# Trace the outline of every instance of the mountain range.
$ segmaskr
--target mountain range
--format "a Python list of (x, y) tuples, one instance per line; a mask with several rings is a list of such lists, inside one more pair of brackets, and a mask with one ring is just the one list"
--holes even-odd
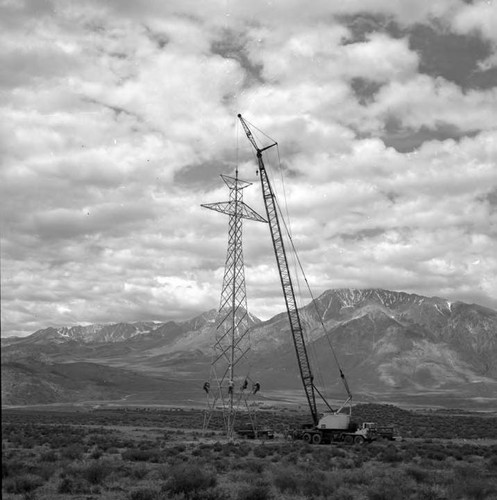
[[(316, 381), (321, 391), (331, 398), (343, 399), (344, 393), (338, 368), (344, 371), (355, 400), (429, 405), (497, 407), (497, 311), (474, 304), (379, 289), (337, 289), (327, 291), (300, 310), (307, 341), (307, 349)], [(188, 321), (160, 323), (149, 322), (123, 323), (42, 329), (26, 337), (2, 339), (2, 405), (20, 405), (71, 402), (77, 403), (107, 401), (124, 404), (189, 404), (203, 400), (202, 384), (209, 376), (216, 311), (210, 310)], [(287, 316), (283, 312), (264, 322), (249, 314), (251, 330), (251, 376), (262, 384), (261, 397), (271, 400), (299, 399), (303, 393)]]

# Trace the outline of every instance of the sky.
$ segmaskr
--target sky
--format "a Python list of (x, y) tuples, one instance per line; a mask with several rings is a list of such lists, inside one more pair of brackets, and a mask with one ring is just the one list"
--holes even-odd
[[(44, 327), (96, 323), (185, 320), (219, 305), (227, 242), (228, 217), (199, 206), (228, 199), (228, 191), (219, 174), (235, 175), (254, 184), (244, 190), (245, 201), (260, 213), (264, 212), (253, 152), (237, 121), (237, 113), (279, 143), (264, 158), (314, 296), (332, 288), (383, 288), (497, 307), (497, 1), (446, 0), (238, 1), (146, 0), (0, 0), (0, 109), (1, 281), (2, 336), (25, 335)], [(267, 224), (244, 222), (244, 251), (249, 311), (265, 320), (284, 308)]]

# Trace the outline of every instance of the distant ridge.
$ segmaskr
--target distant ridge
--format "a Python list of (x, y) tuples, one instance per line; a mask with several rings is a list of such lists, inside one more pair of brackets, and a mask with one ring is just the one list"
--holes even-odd
[(118, 342), (126, 340), (138, 335), (150, 332), (160, 327), (162, 323), (144, 322), (138, 322), (134, 323), (98, 324), (83, 326), (62, 327), (58, 328), (50, 327), (37, 331), (28, 337), (24, 337), (34, 343), (42, 343), (49, 340), (55, 342), (63, 342), (71, 340), (87, 343), (94, 342)]
[[(322, 389), (340, 395), (341, 388), (328, 343), (332, 343), (355, 396), (375, 400), (405, 400), (424, 397), (440, 400), (453, 398), (489, 400), (497, 396), (497, 311), (479, 305), (380, 289), (337, 289), (326, 291), (300, 310), (308, 341), (308, 348), (315, 371), (324, 373)], [(78, 400), (78, 390), (71, 381), (77, 372), (83, 380), (100, 367), (126, 371), (125, 381), (134, 373), (138, 376), (135, 389), (142, 384), (145, 392), (147, 376), (150, 380), (149, 387), (159, 387), (157, 380), (174, 380), (195, 392), (204, 378), (208, 376), (216, 311), (210, 310), (187, 321), (160, 323), (148, 322), (122, 323), (41, 329), (28, 337), (2, 340), (2, 371), (9, 383), (2, 382), (2, 400), (4, 404), (20, 401), (29, 402), (34, 385), (47, 381), (43, 392), (46, 400)], [(250, 314), (253, 371), (269, 391), (300, 391), (300, 383), (286, 313), (281, 313), (266, 321), (262, 321)], [(66, 365), (65, 377), (50, 378), (50, 366)], [(70, 364), (87, 363), (84, 370), (68, 370)], [(320, 327), (322, 317), (327, 333)], [(127, 391), (122, 386), (115, 395)], [(69, 392), (64, 384), (70, 384), (72, 388)], [(115, 384), (120, 377), (111, 377)], [(106, 389), (102, 394), (113, 394)]]

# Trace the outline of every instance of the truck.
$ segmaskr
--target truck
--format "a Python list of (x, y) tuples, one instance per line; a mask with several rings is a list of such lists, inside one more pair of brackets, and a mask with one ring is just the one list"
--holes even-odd
[[(275, 141), (266, 136), (271, 142), (263, 148), (259, 146), (248, 123), (239, 113), (238, 118), (249, 141), (255, 150), (257, 159), (259, 175), (264, 203), (274, 251), (294, 345), (301, 379), (313, 422), (305, 425), (300, 429), (293, 429), (290, 433), (294, 439), (300, 439), (313, 444), (337, 442), (354, 443), (372, 442), (377, 436), (374, 424), (370, 423), (360, 425), (354, 424), (351, 420), (352, 407), (351, 405), (352, 395), (345, 376), (330, 342), (335, 361), (343, 384), (347, 393), (347, 398), (340, 408), (334, 410), (323, 395), (315, 385), (306, 345), (299, 311), (297, 307), (292, 277), (287, 257), (281, 223), (278, 214), (280, 210), (264, 164), (263, 153), (279, 144)], [(317, 408), (316, 396), (320, 397), (328, 410), (325, 414), (321, 415)], [(290, 241), (294, 250), (292, 239), (289, 234)], [(343, 412), (348, 406), (348, 413)], [(300, 265), (300, 258), (296, 260)]]
[(299, 429), (292, 429), (290, 437), (295, 440), (299, 439), (311, 444), (328, 444), (338, 442), (342, 442), (348, 444), (359, 444), (368, 443), (374, 441), (377, 437), (376, 431), (374, 423), (368, 423), (356, 424), (340, 417), (347, 417), (347, 415), (341, 415), (329, 414), (323, 416), (319, 421), (318, 426), (310, 425), (305, 425)]

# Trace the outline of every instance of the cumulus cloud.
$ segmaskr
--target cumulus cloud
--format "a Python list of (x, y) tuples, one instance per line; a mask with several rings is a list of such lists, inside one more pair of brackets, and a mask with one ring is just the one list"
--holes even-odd
[[(455, 81), (424, 71), (427, 48), (413, 49), (414, 26), (442, 26), (436, 53), (444, 56), (444, 30), (485, 40), (491, 48), (477, 56), (475, 64), (491, 66), (495, 56), (493, 32), (489, 31), (494, 10), (492, 4), (448, 0), (405, 2), (386, 1), (314, 2), (303, 11), (301, 2), (267, 3), (120, 1), (47, 2), (6, 2), (0, 39), (2, 116), (0, 123), (2, 214), (2, 327), (4, 334), (27, 334), (41, 327), (89, 322), (186, 319), (218, 305), (227, 241), (227, 217), (202, 209), (199, 204), (227, 200), (227, 192), (218, 174), (232, 174), (237, 163), (242, 177), (256, 183), (245, 191), (245, 201), (263, 213), (253, 152), (235, 119), (238, 111), (280, 144), (265, 155), (283, 213), (290, 212), (292, 236), (316, 293), (331, 287), (382, 287), (496, 305), (497, 291), (489, 276), (495, 275), (497, 164), (495, 118), (497, 106), (496, 86), (463, 88)], [(284, 309), (266, 224), (244, 223), (247, 290), (251, 312), (266, 318)], [(353, 22), (360, 17), (375, 20), (375, 31)], [(267, 144), (270, 139), (254, 129), (257, 140)]]
[(497, 35), (495, 27), (497, 24), (497, 6), (494, 1), (479, 0), (478, 1), (465, 5), (459, 9), (452, 19), (452, 23), (453, 29), (457, 32), (465, 34), (474, 32), (478, 32), (484, 37), (490, 41), (497, 44)]

